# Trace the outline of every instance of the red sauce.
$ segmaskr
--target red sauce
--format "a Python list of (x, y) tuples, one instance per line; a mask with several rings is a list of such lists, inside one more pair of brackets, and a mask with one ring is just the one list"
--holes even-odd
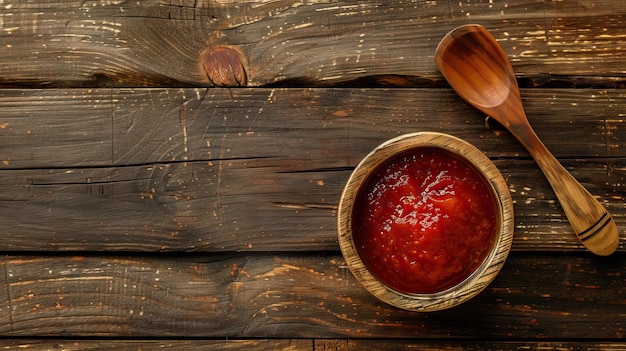
[(440, 292), (461, 282), (477, 269), (492, 248), (497, 227), (496, 206), (495, 200), (484, 178), (470, 165), (460, 158), (442, 149), (425, 147), (411, 150), (394, 157), (379, 167), (363, 184), (356, 199), (352, 216), (353, 236), (357, 250), (366, 267), (385, 284), (396, 291), (411, 294)]

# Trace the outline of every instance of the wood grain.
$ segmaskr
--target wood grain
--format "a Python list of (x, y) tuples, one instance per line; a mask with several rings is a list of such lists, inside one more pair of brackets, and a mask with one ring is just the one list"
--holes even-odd
[(15, 348), (37, 351), (48, 351), (52, 349), (62, 351), (78, 350), (95, 351), (115, 351), (157, 350), (177, 351), (200, 350), (239, 350), (244, 349), (252, 351), (323, 351), (327, 350), (340, 351), (390, 351), (394, 350), (451, 351), (474, 351), (534, 349), (583, 351), (584, 350), (608, 350), (621, 351), (626, 350), (626, 344), (618, 342), (604, 342), (582, 341), (568, 342), (560, 341), (554, 342), (548, 341), (431, 341), (424, 339), (387, 340), (380, 339), (279, 339), (215, 340), (156, 340), (152, 339), (140, 340), (94, 340), (76, 339), (40, 340), (19, 339), (15, 340), (0, 340), (0, 346), (8, 349)]
[[(19, 251), (64, 250), (187, 251), (337, 250), (335, 210), (342, 190), (353, 168), (374, 147), (390, 138), (413, 131), (438, 131), (461, 137), (486, 153), (504, 174), (515, 202), (516, 224), (515, 250), (581, 250), (546, 180), (523, 149), (498, 123), (488, 121), (447, 89), (256, 89), (102, 89), (0, 90), (0, 140), (0, 225), (4, 227), (0, 250)], [(626, 131), (620, 121), (626, 96), (621, 90), (528, 89), (523, 94), (535, 129), (571, 173), (595, 194), (614, 215), (623, 236), (626, 231), (624, 175)]]
[[(258, 89), (90, 89), (0, 90), (0, 131), (2, 138), (1, 168), (13, 169), (112, 166), (184, 161), (264, 158), (291, 159), (283, 164), (284, 170), (303, 170), (302, 162), (311, 169), (353, 166), (375, 146), (397, 135), (420, 130), (438, 131), (456, 135), (475, 144), (493, 158), (524, 158), (528, 154), (502, 127), (465, 103), (450, 89)], [(623, 90), (587, 89), (525, 89), (522, 96), (529, 119), (539, 135), (557, 157), (582, 158), (619, 158), (624, 156), (625, 132), (621, 120), (626, 94)]]
[(152, 339), (142, 340), (102, 340), (98, 341), (77, 339), (73, 340), (64, 339), (56, 340), (10, 340), (0, 340), (0, 347), (8, 351), (28, 349), (35, 351), (48, 351), (52, 349), (62, 351), (78, 350), (95, 351), (113, 351), (162, 350), (173, 351), (230, 350), (273, 351), (323, 351), (327, 350), (342, 351), (368, 351), (373, 350), (382, 351), (404, 349), (411, 349), (427, 351), (459, 351), (468, 350), (472, 351), (538, 349), (555, 350), (623, 350), (626, 344), (618, 342), (596, 342), (574, 341), (570, 342), (532, 341), (439, 341), (408, 339), (400, 340), (368, 339), (285, 339), (277, 340), (273, 339), (223, 340), (156, 340)]
[(587, 341), (617, 338), (624, 333), (623, 318), (624, 309), (626, 257), (622, 254), (601, 259), (570, 256), (567, 261), (558, 256), (512, 255), (494, 282), (475, 298), (453, 309), (425, 314), (400, 310), (380, 302), (359, 286), (347, 269), (341, 256), (304, 254), (256, 255), (211, 254), (179, 257), (47, 257), (15, 256), (3, 259), (0, 289), (3, 313), (0, 317), (0, 334), (12, 337), (22, 337), (51, 335), (66, 337), (135, 337), (317, 338), (322, 337), (399, 338), (427, 338), (450, 339), (458, 338), (511, 339), (543, 338)]
[[(461, 1), (384, 2), (157, 0), (50, 0), (36, 1), (0, 0), (0, 253), (0, 348), (42, 350), (365, 350), (464, 350), (519, 349), (624, 350), (626, 194), (625, 67), (626, 4), (618, 1)], [(514, 251), (495, 281), (471, 302), (441, 313), (415, 314), (383, 305), (354, 281), (337, 249), (335, 211), (339, 195), (352, 169), (373, 147), (397, 135), (420, 130), (440, 131), (459, 136), (483, 150), (504, 174), (513, 196), (516, 218)], [(531, 123), (556, 157), (613, 213), (623, 237), (619, 252), (603, 260), (587, 255), (572, 234), (551, 189), (528, 154), (502, 127), (465, 104), (447, 87), (433, 61), (435, 46), (448, 30), (465, 23), (480, 23), (491, 30), (512, 61)], [(233, 79), (225, 73), (217, 83), (226, 86), (245, 82), (249, 88), (215, 89), (200, 59), (217, 47), (228, 47), (243, 55)]]
[(78, 350), (91, 351), (122, 351), (155, 350), (178, 351), (203, 350), (230, 350), (237, 351), (241, 350), (260, 351), (314, 351), (314, 339), (267, 339), (227, 340), (173, 340), (169, 339), (157, 340), (152, 339), (138, 340), (123, 339), (119, 340), (99, 340), (95, 338), (90, 340), (81, 339), (31, 340), (0, 340), (0, 347), (7, 349), (27, 349), (35, 351), (48, 351), (52, 350), (63, 351), (74, 351)]
[(246, 55), (248, 84), (254, 86), (273, 84), (323, 85), (359, 81), (369, 84), (387, 84), (404, 86), (429, 85), (441, 80), (433, 61), (433, 54), (438, 41), (451, 29), (461, 24), (478, 22), (491, 29), (511, 58), (516, 71), (531, 85), (624, 87), (624, 23), (626, 4), (608, 0), (590, 2), (568, 1), (554, 2), (518, 1), (514, 3), (473, 1), (455, 2), (401, 2), (382, 5), (375, 1), (341, 4), (318, 1), (247, 1), (241, 4), (221, 1), (86, 1), (64, 0), (29, 3), (12, 0), (3, 2), (5, 7), (0, 15), (1, 47), (0, 85), (7, 87), (81, 87), (194, 86), (211, 84), (197, 61), (205, 49), (220, 45), (235, 45)]

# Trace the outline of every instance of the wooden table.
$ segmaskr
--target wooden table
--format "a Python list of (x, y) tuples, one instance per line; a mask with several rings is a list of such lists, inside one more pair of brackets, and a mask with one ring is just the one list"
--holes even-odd
[[(0, 265), (0, 346), (4, 349), (53, 350), (234, 350), (555, 349), (626, 350), (626, 27), (626, 4), (621, 1), (455, 1), (379, 2), (159, 0), (28, 1), (0, 0)], [(355, 281), (339, 251), (336, 236), (336, 212), (339, 196), (352, 169), (373, 147), (395, 136), (414, 131), (438, 131), (458, 136), (476, 145), (492, 159), (508, 181), (516, 213), (513, 250), (499, 276), (484, 292), (462, 306), (434, 313), (407, 312), (379, 302)], [(612, 212), (622, 236), (618, 252), (606, 258), (586, 252), (576, 240), (549, 185), (529, 155), (504, 128), (467, 105), (445, 84), (432, 59), (437, 44), (446, 32), (465, 23), (480, 23), (489, 29), (509, 55), (518, 77), (529, 119), (551, 152)]]

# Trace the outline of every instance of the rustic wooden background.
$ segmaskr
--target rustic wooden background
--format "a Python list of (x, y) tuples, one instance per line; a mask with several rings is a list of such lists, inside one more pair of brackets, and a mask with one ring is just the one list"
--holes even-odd
[[(626, 349), (626, 247), (626, 3), (619, 1), (437, 1), (395, 2), (155, 0), (36, 1), (0, 0), (0, 267), (0, 346), (6, 349), (59, 350), (243, 349), (258, 350), (527, 349)], [(456, 309), (427, 314), (405, 312), (378, 302), (355, 282), (337, 249), (335, 215), (339, 195), (353, 167), (375, 146), (396, 135), (419, 130), (440, 131), (459, 136), (480, 148), (496, 163), (508, 182), (514, 200), (516, 223), (513, 251), (500, 275), (483, 294)], [(480, 23), (489, 29), (508, 53), (515, 68), (530, 121), (551, 151), (612, 212), (623, 238), (617, 253), (607, 259), (592, 256), (576, 241), (550, 187), (528, 154), (503, 128), (464, 103), (444, 82), (433, 61), (433, 52), (444, 33), (464, 23)], [(217, 51), (230, 53), (226, 64), (216, 67), (210, 56)]]

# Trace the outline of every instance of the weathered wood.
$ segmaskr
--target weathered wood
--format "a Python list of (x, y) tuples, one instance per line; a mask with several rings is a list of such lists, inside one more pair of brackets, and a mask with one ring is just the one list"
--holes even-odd
[(0, 347), (10, 350), (15, 349), (26, 349), (34, 351), (48, 351), (52, 350), (63, 351), (73, 351), (77, 350), (88, 351), (128, 351), (155, 350), (174, 351), (229, 350), (237, 351), (241, 350), (256, 351), (313, 351), (314, 339), (263, 339), (229, 340), (156, 340), (152, 339), (144, 340), (113, 340), (109, 339), (103, 340), (86, 340), (82, 339), (74, 340), (63, 339), (57, 340), (10, 340), (0, 340)]
[[(405, 350), (436, 351), (442, 350), (448, 351), (513, 350), (538, 350), (557, 351), (561, 350), (578, 351), (603, 350), (616, 350), (614, 351), (626, 350), (626, 344), (622, 343), (603, 342), (564, 342), (542, 341), (536, 342), (502, 341), (498, 342), (484, 341), (442, 342), (427, 342), (401, 341), (387, 340), (383, 342), (375, 340), (348, 340), (344, 343), (348, 345), (345, 350), (364, 351)], [(316, 345), (321, 343), (316, 341)], [(344, 350), (340, 348), (337, 350)]]
[[(2, 250), (19, 251), (66, 250), (200, 251), (337, 250), (336, 209), (341, 192), (350, 173), (346, 170), (283, 172), (265, 160), (245, 161), (194, 162), (108, 168), (100, 168), (0, 171), (0, 219), (3, 230)], [(514, 201), (516, 227), (513, 250), (582, 250), (547, 183), (531, 161), (517, 161), (497, 160), (496, 164), (507, 178)], [(606, 169), (591, 162), (576, 161), (564, 163), (573, 169), (607, 205), (621, 229), (626, 227), (623, 186), (618, 185), (622, 176), (609, 177), (607, 186), (595, 183), (606, 176)]]
[[(510, 158), (527, 157), (527, 152), (500, 126), (491, 120), (485, 123), (483, 115), (466, 104), (452, 90), (442, 89), (118, 89), (55, 89), (49, 90), (0, 90), (0, 135), (2, 139), (0, 154), (0, 168), (8, 169), (114, 166), (179, 161), (268, 158), (290, 161), (281, 163), (284, 170), (323, 169), (353, 166), (376, 145), (399, 134), (423, 130), (439, 131), (459, 136), (475, 144), (493, 158)], [(522, 92), (527, 113), (538, 134), (557, 157), (582, 158), (620, 158), (626, 155), (626, 136), (621, 115), (626, 104), (626, 93), (621, 90), (559, 89), (527, 89)]]
[[(0, 250), (209, 250), (337, 250), (335, 209), (350, 172), (363, 156), (386, 139), (411, 131), (428, 130), (454, 134), (476, 145), (495, 161), (508, 182), (514, 197), (517, 227), (514, 250), (547, 250), (580, 249), (547, 182), (524, 150), (503, 128), (491, 120), (486, 128), (483, 117), (448, 90), (314, 89), (137, 89), (70, 90), (0, 90), (0, 224), (4, 229)], [(626, 162), (626, 134), (620, 115), (626, 102), (626, 92), (606, 90), (563, 90), (542, 89), (524, 91), (531, 121), (545, 142), (570, 171), (604, 203), (614, 215), (622, 234), (626, 235), (624, 166)]]
[(619, 338), (624, 332), (623, 317), (626, 310), (626, 256), (620, 253), (609, 258), (579, 257), (570, 256), (566, 261), (557, 256), (512, 255), (494, 282), (483, 292), (470, 301), (450, 310), (423, 314), (398, 310), (380, 302), (358, 285), (347, 269), (340, 255), (232, 255), (218, 254), (199, 256), (142, 258), (138, 257), (11, 257), (3, 259), (0, 289), (3, 312), (0, 316), (0, 335), (25, 337), (51, 335), (69, 337), (76, 336), (185, 337), (285, 338), (302, 337), (306, 338), (331, 337), (427, 338), (518, 339), (539, 338), (579, 340)]
[[(373, 350), (606, 349), (625, 350), (624, 336), (626, 257), (626, 133), (623, 122), (626, 100), (626, 88), (626, 3), (618, 1), (460, 1), (385, 2), (154, 0), (49, 0), (37, 1), (3, 0), (0, 7), (0, 252), (7, 254), (0, 261), (0, 348), (43, 350), (209, 350)], [(368, 151), (389, 138), (418, 129), (451, 133), (475, 144), (497, 163), (512, 190), (516, 215), (514, 250), (500, 275), (486, 291), (460, 307), (431, 314), (408, 313), (380, 303), (357, 284), (337, 251), (335, 215), (337, 200), (351, 170)], [(489, 28), (510, 57), (522, 88), (522, 97), (532, 124), (553, 153), (614, 215), (623, 238), (618, 253), (602, 260), (587, 254), (574, 237), (549, 186), (526, 152), (503, 128), (462, 102), (445, 84), (433, 60), (436, 45), (448, 30), (465, 23), (480, 23)], [(233, 50), (218, 72), (210, 79), (204, 59), (219, 45)], [(204, 89), (214, 85), (247, 85), (255, 89)], [(422, 89), (378, 89), (382, 87), (418, 87)]]
[(456, 351), (520, 350), (528, 349), (584, 351), (589, 350), (604, 350), (621, 351), (626, 350), (626, 343), (582, 341), (573, 342), (529, 341), (524, 342), (516, 341), (432, 341), (416, 339), (396, 340), (370, 339), (278, 339), (216, 340), (113, 340), (86, 340), (82, 339), (72, 340), (65, 339), (55, 340), (26, 340), (22, 339), (12, 340), (0, 340), (0, 346), (9, 349), (26, 349), (34, 351), (48, 351), (52, 349), (62, 351), (76, 350), (95, 351), (113, 351), (160, 350), (173, 351), (222, 350), (277, 351), (381, 351), (404, 350), (439, 351), (439, 350)]
[(338, 3), (319, 1), (248, 1), (244, 2), (202, 1), (78, 1), (72, 0), (28, 2), (9, 0), (3, 2), (0, 25), (3, 35), (0, 41), (0, 86), (185, 86), (210, 84), (198, 60), (203, 51), (217, 45), (235, 45), (246, 55), (248, 84), (256, 86), (277, 83), (307, 85), (334, 84), (371, 77), (366, 84), (424, 85), (441, 79), (432, 59), (436, 44), (448, 30), (465, 23), (481, 23), (492, 30), (511, 58), (517, 72), (531, 85), (624, 86), (625, 44), (623, 23), (626, 13), (626, 4), (609, 0), (589, 2), (567, 1), (554, 2), (518, 1), (514, 3), (474, 1), (452, 2), (400, 2), (381, 5), (376, 1)]

